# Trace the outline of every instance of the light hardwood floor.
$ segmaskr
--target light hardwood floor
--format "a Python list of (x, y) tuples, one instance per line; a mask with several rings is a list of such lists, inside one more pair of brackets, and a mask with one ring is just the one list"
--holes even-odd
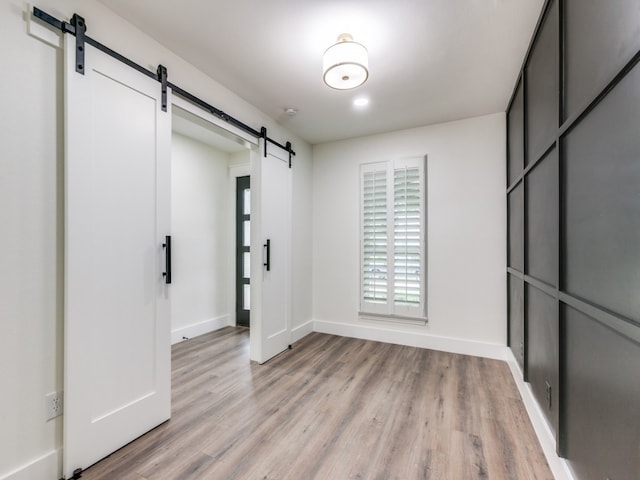
[(489, 479), (553, 479), (506, 363), (499, 361), (314, 333), (297, 342), (292, 349), (261, 366), (249, 363), (247, 330), (229, 327), (173, 346), (173, 396), (172, 419), (84, 472), (82, 479), (152, 480), (193, 479), (229, 480), (233, 479), (262, 480), (423, 479), (446, 480)]

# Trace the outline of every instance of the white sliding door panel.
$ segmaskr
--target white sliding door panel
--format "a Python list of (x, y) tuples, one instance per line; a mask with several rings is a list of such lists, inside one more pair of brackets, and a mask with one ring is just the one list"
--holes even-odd
[(86, 468), (166, 420), (170, 417), (170, 311), (168, 287), (164, 282), (164, 237), (170, 233), (170, 166), (171, 114), (160, 110), (160, 84), (88, 45), (85, 52), (85, 76), (75, 72), (75, 38), (67, 34), (65, 76), (66, 126), (66, 224), (64, 473), (68, 478), (76, 468)]
[[(259, 205), (259, 221), (253, 223), (259, 225), (259, 233), (252, 238), (259, 239), (260, 245), (256, 250), (261, 253), (255, 257), (260, 258), (260, 279), (256, 279), (257, 275), (252, 276), (252, 282), (260, 281), (260, 286), (253, 292), (259, 292), (260, 305), (255, 309), (252, 303), (252, 311), (258, 313), (257, 321), (252, 323), (252, 330), (255, 323), (260, 323), (258, 327), (260, 345), (257, 352), (252, 352), (253, 359), (263, 363), (288, 348), (291, 341), (291, 268), (292, 207), (291, 203), (292, 187), (292, 175), (289, 166), (289, 153), (279, 148), (268, 144), (267, 156), (260, 155), (259, 168), (254, 170), (252, 178), (253, 198), (256, 198), (256, 172), (259, 183), (258, 191)], [(267, 270), (267, 255), (269, 265)]]

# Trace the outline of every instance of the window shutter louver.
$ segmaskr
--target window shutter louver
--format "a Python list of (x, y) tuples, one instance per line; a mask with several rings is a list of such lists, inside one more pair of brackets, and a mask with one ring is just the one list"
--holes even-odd
[(371, 171), (364, 174), (363, 195), (363, 298), (365, 302), (382, 303), (387, 302), (387, 281), (388, 277), (387, 266), (388, 259), (387, 254), (387, 185), (386, 170)]
[(420, 306), (421, 264), (422, 259), (421, 248), (421, 206), (420, 173), (418, 168), (404, 168), (395, 170), (394, 175), (394, 280), (394, 303), (410, 306)]

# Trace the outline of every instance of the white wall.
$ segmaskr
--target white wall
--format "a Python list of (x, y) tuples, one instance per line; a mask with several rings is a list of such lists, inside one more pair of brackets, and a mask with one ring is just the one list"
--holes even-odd
[[(319, 331), (475, 354), (502, 357), (506, 340), (506, 227), (504, 186), (505, 182), (505, 117), (503, 113), (466, 120), (318, 145), (313, 147), (313, 314), (315, 329)], [(427, 154), (428, 202), (428, 326), (358, 320), (359, 296), (359, 165), (362, 163)]]
[[(0, 3), (0, 64), (3, 70), (0, 92), (0, 143), (2, 150), (0, 157), (0, 283), (0, 383), (3, 393), (0, 397), (0, 479), (52, 479), (60, 477), (59, 450), (62, 440), (60, 419), (45, 423), (45, 393), (62, 389), (63, 275), (63, 164), (64, 156), (62, 54), (60, 49), (27, 35), (27, 2), (23, 0), (5, 0)], [(267, 126), (270, 136), (283, 143), (290, 139), (297, 153), (293, 182), (308, 182), (294, 189), (295, 194), (294, 228), (298, 237), (306, 241), (310, 240), (310, 185), (311, 150), (309, 146), (252, 106), (93, 0), (38, 0), (37, 6), (60, 18), (69, 19), (75, 11), (86, 18), (89, 35), (154, 71), (159, 63), (167, 66), (170, 80), (255, 128)], [(310, 297), (310, 264), (294, 252), (294, 280), (301, 298)], [(311, 307), (297, 304), (294, 310), (302, 324), (311, 319)], [(55, 41), (59, 36), (42, 27)]]
[[(61, 61), (60, 52), (26, 35), (22, 2), (4, 0), (0, 5), (0, 59), (4, 73), (0, 90), (0, 144), (2, 148), (0, 156), (0, 266), (0, 387), (3, 393), (0, 397), (0, 478), (25, 464), (41, 458), (32, 471), (37, 474), (46, 471), (50, 478), (59, 478), (50, 469), (58, 463), (57, 447), (62, 439), (61, 418), (46, 423), (44, 394), (62, 388), (62, 370), (63, 272), (62, 267), (63, 241), (63, 140), (61, 103), (62, 75), (56, 70)], [(48, 478), (35, 475), (31, 478)]]
[(313, 200), (312, 179), (312, 163), (305, 161), (306, 152), (295, 147), (297, 155), (293, 158), (292, 167), (293, 171), (292, 190), (293, 205), (292, 210), (293, 223), (292, 246), (292, 321), (292, 342), (296, 341), (312, 331), (313, 327), (312, 316), (312, 249), (315, 241), (312, 234), (312, 204)]
[(228, 324), (232, 307), (229, 303), (229, 290), (233, 290), (232, 273), (229, 269), (228, 259), (233, 247), (229, 242), (229, 209), (234, 209), (234, 204), (229, 204), (227, 195), (229, 154), (174, 132), (172, 139), (172, 197), (171, 202), (172, 232), (172, 261), (171, 314), (172, 343), (216, 329)]

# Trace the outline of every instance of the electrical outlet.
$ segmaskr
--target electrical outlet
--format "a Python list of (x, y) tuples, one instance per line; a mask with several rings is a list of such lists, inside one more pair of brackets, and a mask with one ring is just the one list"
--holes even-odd
[(62, 415), (63, 411), (63, 392), (53, 392), (45, 395), (46, 402), (46, 406), (47, 420), (50, 420), (58, 416)]

